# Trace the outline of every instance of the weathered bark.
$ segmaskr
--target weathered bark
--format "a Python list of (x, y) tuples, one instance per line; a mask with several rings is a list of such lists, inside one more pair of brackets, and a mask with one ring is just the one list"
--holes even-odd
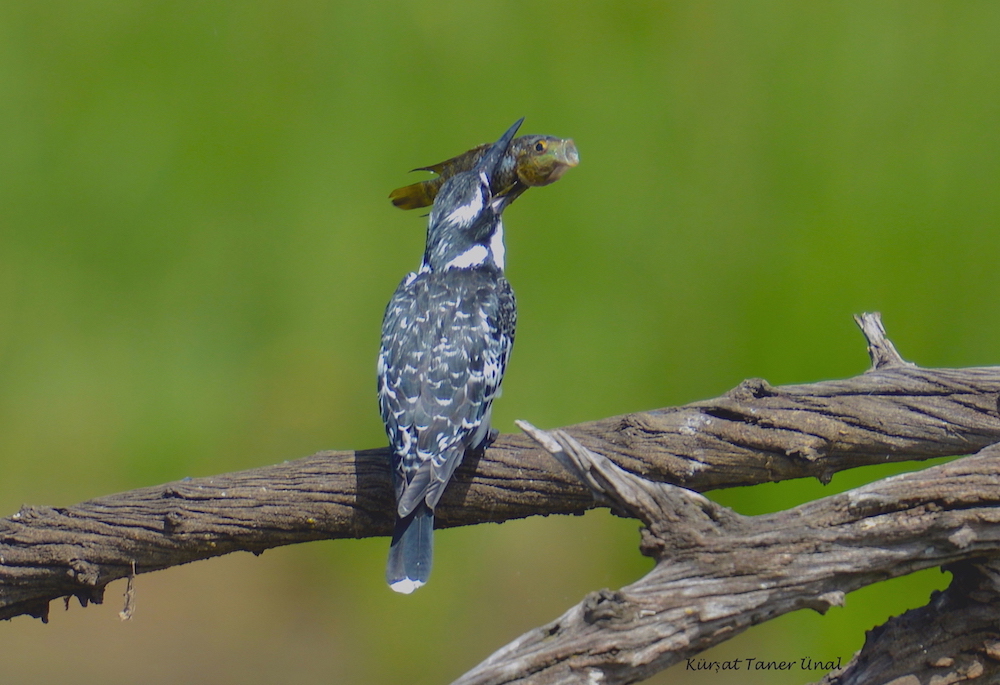
[[(1000, 550), (1000, 446), (990, 446), (978, 454), (943, 465), (881, 481), (777, 513), (752, 517), (742, 516), (695, 493), (673, 485), (653, 483), (630, 474), (560, 431), (549, 434), (525, 425), (530, 432), (609, 505), (644, 521), (642, 551), (658, 561), (653, 570), (639, 581), (614, 592), (608, 590), (592, 593), (561, 617), (522, 636), (458, 680), (455, 685), (547, 684), (592, 682), (607, 685), (634, 683), (730, 638), (749, 627), (797, 609), (810, 608), (823, 613), (831, 606), (842, 604), (847, 593), (869, 584), (924, 569), (995, 554)], [(870, 683), (879, 681), (864, 678), (851, 682)]]
[(869, 685), (873, 683), (885, 683), (893, 685), (946, 685), (965, 682), (984, 683), (1000, 683), (1000, 595), (998, 589), (1000, 570), (994, 561), (981, 563), (963, 562), (947, 567), (953, 573), (953, 581), (945, 591), (935, 594), (927, 606), (909, 611), (868, 632), (865, 646), (846, 668), (828, 675), (817, 685)]
[[(927, 567), (995, 554), (994, 491), (1000, 490), (995, 450), (898, 480), (889, 480), (768, 517), (743, 518), (669, 482), (697, 491), (808, 476), (828, 480), (836, 471), (866, 464), (975, 453), (1000, 440), (1000, 368), (921, 369), (903, 361), (886, 338), (876, 315), (858, 319), (868, 340), (873, 369), (853, 379), (777, 387), (751, 379), (718, 399), (576, 425), (556, 434), (562, 445), (536, 433), (560, 459), (574, 450), (601, 467), (567, 470), (525, 435), (504, 435), (482, 455), (469, 455), (436, 510), (439, 526), (468, 525), (540, 514), (577, 513), (598, 505), (643, 518), (649, 530), (642, 547), (659, 562), (646, 578), (618, 593), (598, 592), (554, 624), (525, 638), (499, 653), (460, 682), (578, 682), (579, 673), (600, 673), (611, 682), (631, 682), (771, 617), (805, 606), (822, 610), (857, 586)], [(0, 619), (25, 614), (46, 618), (49, 601), (63, 596), (99, 603), (106, 585), (115, 579), (241, 550), (254, 551), (308, 540), (389, 534), (393, 507), (385, 449), (353, 452), (326, 452), (271, 467), (171, 483), (100, 498), (63, 508), (28, 507), (0, 522)], [(698, 612), (679, 617), (680, 594), (697, 585)], [(790, 554), (784, 567), (763, 572), (771, 555)], [(530, 646), (541, 635), (543, 646), (565, 645), (555, 657)], [(509, 666), (495, 670), (504, 658), (524, 668), (516, 676)], [(946, 468), (960, 469), (949, 483), (939, 475)], [(612, 633), (617, 655), (603, 652)], [(875, 545), (858, 555), (854, 546)]]

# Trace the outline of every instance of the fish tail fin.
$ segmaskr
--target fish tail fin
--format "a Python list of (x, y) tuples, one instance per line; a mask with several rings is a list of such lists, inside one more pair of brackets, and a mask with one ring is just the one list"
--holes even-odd
[(443, 181), (436, 179), (430, 179), (393, 190), (388, 197), (394, 206), (404, 210), (416, 209), (432, 205)]

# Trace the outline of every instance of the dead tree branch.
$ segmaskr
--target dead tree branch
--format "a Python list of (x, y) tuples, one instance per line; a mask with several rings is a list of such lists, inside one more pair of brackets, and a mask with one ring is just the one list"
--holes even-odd
[(829, 674), (817, 685), (865, 685), (876, 682), (894, 685), (948, 684), (965, 682), (992, 683), (1000, 681), (1000, 593), (998, 589), (999, 570), (995, 558), (982, 563), (964, 562), (947, 567), (954, 579), (945, 591), (935, 594), (927, 606), (907, 612), (868, 632), (865, 646), (849, 665), (839, 672)]
[[(472, 525), (540, 514), (578, 513), (598, 505), (644, 519), (648, 528), (642, 550), (659, 561), (651, 575), (618, 593), (597, 593), (548, 628), (544, 649), (508, 662), (525, 668), (518, 682), (562, 682), (563, 674), (600, 673), (611, 682), (630, 682), (771, 617), (804, 606), (822, 610), (856, 587), (921, 568), (993, 554), (997, 455), (985, 447), (1000, 440), (1000, 368), (922, 369), (903, 361), (886, 337), (876, 314), (857, 319), (868, 340), (872, 369), (847, 380), (775, 387), (755, 378), (716, 399), (580, 424), (552, 434), (534, 433), (549, 449), (542, 449), (524, 435), (503, 435), (483, 456), (467, 458), (436, 510), (440, 526)], [(0, 619), (26, 614), (45, 619), (51, 599), (76, 596), (82, 603), (101, 601), (105, 585), (116, 579), (241, 550), (258, 553), (270, 547), (319, 539), (388, 535), (393, 507), (385, 449), (324, 453), (274, 466), (134, 490), (61, 508), (27, 507), (0, 522)], [(963, 461), (962, 480), (945, 482), (943, 466), (907, 477), (905, 489), (892, 479), (769, 517), (744, 518), (709, 502), (692, 491), (810, 476), (826, 481), (837, 471), (868, 464), (980, 452)], [(543, 635), (536, 631), (493, 657), (461, 682), (513, 682), (509, 664), (501, 677), (493, 666)], [(623, 641), (617, 659), (585, 650), (586, 641), (607, 637), (609, 629)], [(698, 612), (680, 617), (677, 591), (698, 578)], [(645, 647), (629, 631), (634, 622), (660, 636)], [(761, 576), (765, 561), (782, 549), (788, 564)], [(558, 656), (542, 650), (557, 643), (564, 645)], [(581, 642), (571, 639), (570, 625), (580, 628)], [(563, 469), (552, 455), (572, 466)]]
[[(738, 634), (749, 627), (797, 609), (810, 608), (823, 613), (831, 606), (843, 604), (846, 594), (866, 585), (919, 570), (996, 554), (1000, 546), (1000, 446), (992, 446), (973, 456), (918, 472), (890, 478), (781, 512), (753, 517), (742, 516), (695, 493), (673, 485), (653, 483), (629, 473), (587, 449), (561, 430), (549, 434), (524, 424), (524, 428), (613, 508), (644, 521), (642, 552), (658, 561), (652, 571), (639, 581), (618, 591), (596, 591), (556, 620), (527, 633), (457, 681), (455, 685), (547, 684), (592, 682), (610, 685), (636, 682)], [(850, 682), (884, 682), (862, 679)]]

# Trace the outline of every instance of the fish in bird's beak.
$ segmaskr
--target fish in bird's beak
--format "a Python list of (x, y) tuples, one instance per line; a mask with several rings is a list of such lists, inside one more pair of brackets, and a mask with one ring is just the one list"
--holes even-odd
[[(494, 164), (492, 172), (487, 172), (493, 197), (507, 196), (507, 205), (530, 187), (549, 185), (560, 179), (567, 170), (579, 164), (579, 152), (573, 140), (544, 135), (526, 135), (511, 139), (507, 148), (501, 154), (498, 162), (488, 161), (484, 165)], [(445, 180), (461, 172), (472, 170), (510, 134), (509, 130), (497, 143), (480, 145), (458, 156), (432, 166), (417, 169), (437, 173), (438, 177), (394, 190), (389, 197), (394, 205), (404, 210), (426, 207), (432, 204)], [(516, 132), (519, 122), (511, 128)]]
[(496, 141), (476, 163), (473, 168), (474, 171), (486, 173), (487, 177), (491, 179), (496, 175), (512, 141), (516, 132), (524, 121), (524, 117), (521, 117)]

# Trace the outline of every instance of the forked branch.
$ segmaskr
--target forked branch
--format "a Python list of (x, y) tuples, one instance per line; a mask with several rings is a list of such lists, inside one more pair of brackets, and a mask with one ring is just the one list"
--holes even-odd
[[(644, 522), (642, 551), (657, 560), (653, 570), (637, 582), (618, 591), (596, 591), (553, 622), (530, 631), (457, 681), (455, 685), (547, 684), (592, 682), (607, 685), (634, 683), (728, 639), (751, 626), (803, 607), (824, 613), (831, 606), (842, 604), (847, 593), (869, 584), (919, 570), (998, 554), (1000, 545), (1000, 446), (990, 446), (976, 455), (921, 471), (891, 478), (773, 514), (745, 517), (678, 486), (650, 482), (625, 471), (609, 460), (585, 448), (563, 431), (544, 432), (524, 423), (521, 427), (592, 488), (598, 498)], [(920, 646), (927, 648), (926, 632)], [(861, 679), (852, 682), (885, 682)]]
[[(822, 609), (841, 600), (842, 593), (886, 576), (994, 553), (994, 524), (996, 453), (985, 447), (1000, 440), (1000, 368), (922, 369), (903, 361), (886, 337), (877, 314), (857, 318), (867, 338), (873, 368), (853, 379), (776, 387), (752, 378), (720, 398), (576, 425), (551, 434), (534, 433), (547, 450), (522, 434), (504, 435), (482, 455), (468, 455), (436, 511), (440, 526), (472, 525), (540, 514), (577, 513), (599, 505), (642, 518), (649, 529), (642, 548), (659, 561), (650, 576), (617, 593), (597, 593), (549, 628), (548, 644), (563, 644), (562, 657), (532, 655), (521, 676), (599, 671), (612, 682), (630, 682), (776, 614), (804, 606)], [(27, 507), (0, 522), (0, 619), (25, 614), (45, 618), (52, 599), (75, 596), (83, 603), (101, 601), (105, 585), (116, 579), (241, 550), (259, 552), (271, 547), (319, 539), (388, 535), (393, 511), (387, 453), (382, 450), (319, 453), (293, 462), (206, 478), (190, 479), (103, 497), (65, 508)], [(980, 452), (976, 457), (817, 502), (771, 517), (743, 518), (692, 492), (801, 477), (828, 480), (836, 471), (868, 464)], [(608, 661), (592, 655), (566, 631), (572, 622), (586, 641), (619, 629), (629, 660)], [(675, 590), (697, 576), (703, 579), (698, 615), (679, 617)], [(744, 579), (708, 574), (701, 555), (740, 565)], [(789, 550), (788, 564), (764, 579), (758, 572), (777, 550)], [(645, 648), (630, 632), (633, 621), (660, 636)], [(876, 544), (875, 552), (845, 558), (844, 546)], [(509, 682), (487, 679), (479, 669), (462, 682)], [(905, 520), (912, 526), (909, 538), (892, 526)], [(569, 471), (551, 455), (577, 461)], [(782, 537), (768, 527), (789, 523)]]

